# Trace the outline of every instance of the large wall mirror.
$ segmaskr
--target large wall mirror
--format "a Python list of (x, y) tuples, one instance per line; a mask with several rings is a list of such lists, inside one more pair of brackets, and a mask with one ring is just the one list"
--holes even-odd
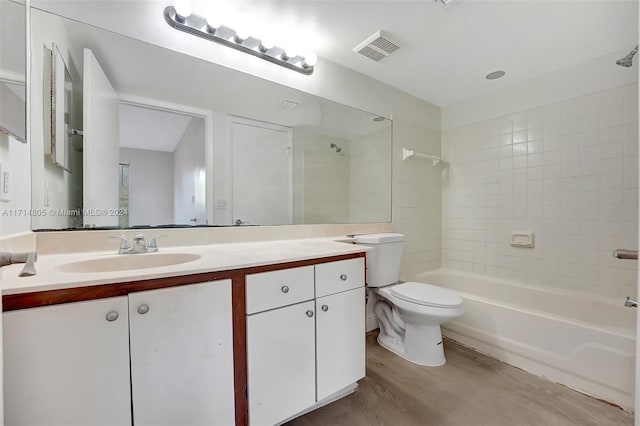
[(0, 3), (0, 206), (1, 210), (0, 225), (0, 235), (7, 235), (22, 232), (29, 229), (30, 219), (28, 212), (31, 206), (30, 189), (29, 146), (26, 142), (26, 27), (26, 8), (23, 1), (3, 0)]
[[(164, 48), (32, 8), (31, 19), (31, 104), (32, 208), (43, 213), (32, 218), (33, 230), (81, 228), (165, 226), (313, 224), (391, 222), (391, 176), (392, 124), (390, 120)], [(60, 81), (53, 89), (46, 84)]]

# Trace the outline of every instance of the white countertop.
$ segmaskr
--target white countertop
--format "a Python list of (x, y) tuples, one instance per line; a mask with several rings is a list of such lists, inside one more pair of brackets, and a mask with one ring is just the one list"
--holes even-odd
[(159, 253), (188, 253), (200, 255), (199, 259), (190, 262), (174, 265), (158, 267), (105, 272), (63, 272), (59, 270), (61, 265), (88, 260), (110, 258), (122, 256), (154, 256), (155, 253), (119, 255), (113, 251), (64, 254), (39, 256), (35, 265), (37, 274), (31, 277), (18, 277), (24, 265), (18, 264), (2, 267), (2, 279), (0, 285), (3, 295), (16, 294), (133, 281), (238, 269), (348, 254), (365, 252), (369, 249), (365, 246), (335, 241), (343, 238), (325, 238), (234, 243), (162, 248)]

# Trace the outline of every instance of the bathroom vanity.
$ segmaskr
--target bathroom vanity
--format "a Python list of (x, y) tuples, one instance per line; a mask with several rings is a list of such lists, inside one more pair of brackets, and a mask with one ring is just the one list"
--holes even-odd
[[(37, 276), (25, 279), (12, 277), (18, 267), (8, 267), (4, 273), (3, 304), (5, 417), (7, 424), (125, 424), (148, 425), (204, 424), (211, 425), (266, 425), (279, 423), (353, 392), (357, 381), (365, 376), (365, 247), (324, 240), (230, 244), (171, 249), (155, 254), (128, 255), (98, 254), (50, 255), (39, 258)], [(87, 261), (93, 265), (129, 259), (145, 265), (152, 256), (184, 256), (186, 250), (201, 255), (197, 260), (168, 267), (151, 267), (126, 271), (78, 272)]]

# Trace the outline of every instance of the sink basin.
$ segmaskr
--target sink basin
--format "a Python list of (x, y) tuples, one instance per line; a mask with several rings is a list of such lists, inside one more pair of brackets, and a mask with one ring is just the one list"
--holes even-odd
[(85, 273), (112, 272), (152, 268), (169, 266), (187, 263), (200, 259), (201, 255), (184, 253), (154, 253), (150, 254), (134, 254), (122, 255), (105, 258), (94, 259), (69, 263), (61, 265), (56, 269), (62, 272), (77, 273)]

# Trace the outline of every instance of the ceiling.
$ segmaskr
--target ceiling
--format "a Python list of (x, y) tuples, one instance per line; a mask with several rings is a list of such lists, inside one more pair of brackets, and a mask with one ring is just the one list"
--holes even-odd
[(193, 117), (186, 115), (154, 109), (137, 107), (132, 105), (120, 104), (120, 147), (137, 149), (173, 152), (183, 136)]
[[(299, 45), (304, 42), (320, 56), (358, 71), (439, 106), (443, 106), (486, 93), (497, 88), (532, 79), (622, 49), (634, 47), (638, 41), (638, 2), (613, 0), (530, 1), (512, 0), (493, 1), (479, 0), (453, 0), (448, 7), (432, 0), (396, 1), (356, 1), (237, 1), (235, 8), (259, 21), (255, 26), (270, 28), (282, 22), (293, 31), (299, 31)], [(395, 37), (401, 47), (397, 52), (377, 63), (353, 52), (352, 48), (379, 29), (385, 30)], [(508, 73), (501, 80), (487, 81), (484, 75), (498, 68)], [(204, 9), (206, 5), (196, 0), (194, 4), (194, 13)]]

